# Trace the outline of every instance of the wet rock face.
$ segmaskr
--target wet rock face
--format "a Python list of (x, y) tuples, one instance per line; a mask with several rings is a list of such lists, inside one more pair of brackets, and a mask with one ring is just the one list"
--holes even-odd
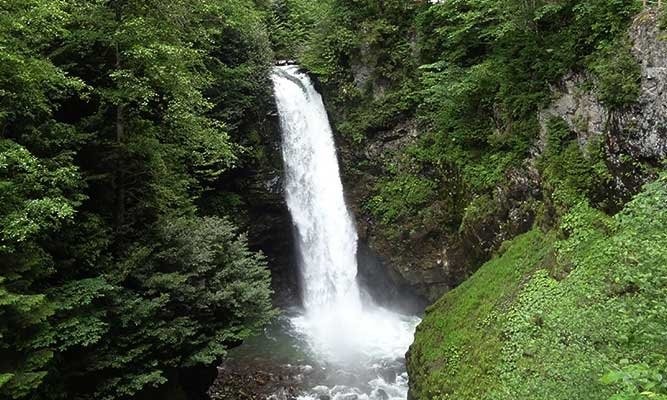
[(553, 116), (563, 118), (577, 135), (582, 148), (594, 136), (602, 135), (625, 136), (619, 139), (618, 145), (638, 157), (658, 160), (667, 157), (667, 41), (663, 39), (665, 33), (660, 31), (656, 13), (648, 12), (637, 17), (629, 32), (633, 54), (637, 59), (641, 68), (641, 90), (637, 103), (625, 109), (611, 112), (598, 102), (594, 93), (581, 88), (588, 78), (580, 74), (572, 74), (563, 78), (559, 86), (553, 89), (558, 99), (540, 114), (543, 130), (543, 135), (538, 146), (542, 151), (545, 141), (544, 122)]
[[(357, 143), (351, 142), (340, 136), (336, 137), (342, 176), (348, 207), (355, 216), (360, 242), (358, 253), (359, 263), (359, 278), (362, 284), (376, 300), (386, 304), (396, 303), (400, 293), (412, 291), (420, 298), (432, 301), (451, 287), (446, 271), (436, 265), (440, 240), (429, 238), (425, 240), (417, 234), (399, 241), (390, 239), (382, 226), (364, 207), (364, 203), (370, 196), (377, 180), (390, 175), (386, 168), (394, 162), (394, 158), (412, 144), (419, 138), (416, 123), (410, 119), (399, 123), (391, 129), (385, 131), (377, 132), (373, 138), (362, 145)], [(331, 107), (332, 120), (336, 121), (343, 113)], [(389, 279), (393, 284), (391, 290), (387, 290)]]
[(358, 245), (357, 255), (358, 265), (358, 272), (357, 279), (365, 294), (369, 295), (375, 303), (381, 306), (407, 314), (418, 314), (426, 307), (427, 303), (426, 299), (415, 290), (415, 286), (410, 284), (402, 274), (397, 273), (396, 269), (389, 267), (386, 261), (376, 254), (364, 241), (360, 241)]
[(657, 20), (657, 14), (651, 13), (638, 18), (630, 31), (630, 35), (633, 42), (633, 53), (640, 62), (642, 73), (641, 93), (637, 104), (632, 109), (618, 117), (620, 125), (633, 135), (628, 139), (628, 144), (640, 157), (660, 159), (667, 157), (667, 42), (664, 38), (665, 33), (660, 31)]
[(292, 224), (291, 218), (284, 197), (283, 188), (283, 164), (281, 152), (281, 135), (277, 113), (270, 116), (263, 138), (263, 148), (265, 156), (264, 163), (257, 166), (253, 173), (251, 186), (247, 191), (247, 200), (249, 207), (249, 239), (251, 246), (261, 250), (267, 257), (272, 279), (272, 285), (274, 292), (274, 303), (278, 306), (286, 306), (298, 304), (300, 300), (297, 263), (295, 257)]

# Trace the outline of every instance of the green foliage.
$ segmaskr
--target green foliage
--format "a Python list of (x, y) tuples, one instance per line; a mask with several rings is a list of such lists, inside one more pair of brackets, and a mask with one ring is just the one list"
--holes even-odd
[[(247, 240), (226, 220), (214, 217), (201, 218), (182, 218), (166, 221), (159, 231), (153, 244), (136, 246), (116, 268), (109, 273), (109, 281), (122, 290), (115, 292), (112, 309), (117, 323), (116, 332), (98, 343), (85, 362), (95, 374), (96, 398), (116, 398), (134, 395), (146, 386), (157, 386), (165, 382), (169, 369), (181, 366), (209, 365), (224, 356), (230, 343), (237, 343), (262, 327), (273, 314), (270, 304), (269, 274), (264, 257), (248, 250)], [(106, 378), (102, 372), (111, 368), (121, 370), (122, 374)]]
[(388, 224), (402, 217), (411, 215), (434, 199), (436, 184), (432, 181), (411, 175), (401, 175), (392, 179), (379, 182), (376, 190), (378, 194), (371, 198), (368, 204), (369, 210), (383, 222)]
[(659, 370), (644, 363), (638, 364), (629, 364), (629, 360), (625, 359), (620, 361), (619, 369), (606, 373), (599, 381), (606, 385), (615, 385), (621, 389), (609, 399), (614, 400), (653, 399), (662, 400), (667, 399), (667, 385), (664, 381), (663, 376)]
[(120, 399), (152, 392), (182, 368), (209, 365), (271, 317), (269, 278), (264, 257), (249, 250), (246, 238), (224, 217), (231, 209), (206, 210), (197, 206), (202, 194), (216, 185), (246, 156), (237, 143), (258, 119), (269, 96), (268, 74), (272, 57), (263, 13), (254, 1), (157, 1), (20, 0), (4, 2), (0, 8), (0, 259), (0, 397), (11, 399)]
[(360, 103), (350, 113), (347, 119), (337, 126), (339, 132), (347, 138), (351, 139), (358, 146), (368, 141), (375, 133), (390, 129), (411, 114), (415, 106), (417, 99), (409, 82), (377, 99), (365, 99), (357, 93), (355, 97), (359, 99)]
[[(538, 135), (537, 111), (550, 100), (550, 82), (555, 82), (570, 70), (579, 68), (591, 53), (608, 40), (623, 33), (630, 16), (637, 10), (635, 1), (605, 1), (531, 2), (478, 0), (474, 1), (450, 1), (428, 8), (418, 18), (420, 32), (425, 39), (421, 46), (422, 56), (431, 63), (421, 66), (425, 101), (420, 109), (421, 117), (436, 129), (437, 154), (449, 163), (458, 164), (465, 181), (470, 183), (473, 193), (483, 193), (502, 181), (505, 170), (524, 158), (532, 142)], [(596, 61), (602, 53), (590, 57), (596, 60), (595, 70), (599, 72), (599, 85), (607, 101), (626, 104), (633, 90), (628, 84), (612, 82), (618, 75), (633, 72), (621, 82), (635, 81), (637, 67), (631, 56), (622, 56), (606, 61)], [(487, 159), (500, 157), (505, 161), (484, 163)], [(481, 160), (484, 166), (473, 169)], [(489, 176), (480, 182), (478, 176)]]
[(412, 47), (410, 41), (413, 30), (412, 19), (416, 11), (420, 6), (414, 2), (366, 0), (362, 1), (352, 1), (330, 0), (324, 2), (323, 13), (317, 14), (318, 19), (314, 21), (312, 32), (300, 57), (304, 65), (324, 81), (338, 87), (340, 94), (346, 97), (355, 85), (350, 70), (353, 64), (367, 68), (371, 74), (371, 80), (385, 79), (391, 82), (399, 82), (408, 77), (414, 68)]
[[(666, 8), (661, 8), (663, 9), (659, 11), (658, 21), (659, 23), (659, 27), (664, 31), (667, 27), (667, 13)], [(663, 35), (662, 39), (664, 40), (665, 38)]]
[(493, 215), (493, 213), (497, 211), (497, 203), (490, 196), (480, 196), (472, 200), (465, 209), (465, 212), (463, 216), (459, 230), (462, 232), (468, 229), (473, 229), (485, 220), (488, 216)]
[(612, 111), (635, 103), (639, 95), (641, 78), (639, 65), (631, 52), (631, 46), (627, 38), (623, 38), (604, 45), (589, 57), (589, 68), (594, 76), (596, 93), (599, 100)]
[(515, 239), (502, 256), (489, 262), (469, 279), (428, 308), (424, 320), (418, 328), (414, 343), (409, 354), (409, 369), (416, 397), (437, 400), (452, 398), (482, 398), (483, 393), (491, 389), (497, 376), (492, 373), (501, 355), (503, 342), (500, 327), (497, 322), (502, 316), (508, 302), (512, 301), (521, 284), (522, 277), (548, 256), (553, 237), (547, 237), (536, 230)]
[(278, 0), (273, 2), (269, 21), (270, 31), (270, 39), (277, 58), (282, 59), (293, 59), (302, 55), (306, 44), (309, 41), (315, 26), (318, 22), (326, 18), (326, 13), (330, 12), (330, 5), (328, 0), (315, 2), (304, 0)]
[(663, 378), (666, 372), (667, 324), (665, 305), (667, 298), (663, 267), (667, 264), (667, 213), (664, 205), (667, 200), (667, 177), (663, 174), (659, 180), (650, 184), (619, 214), (611, 218), (581, 202), (573, 207), (563, 218), (560, 229), (562, 238), (554, 242), (554, 236), (533, 232), (513, 240), (502, 255), (486, 264), (469, 280), (432, 306), (418, 331), (409, 362), (417, 398), (441, 399), (458, 398), (503, 399), (622, 399), (665, 398), (667, 391)]
[[(78, 140), (76, 132), (50, 117), (55, 108), (53, 101), (83, 88), (80, 80), (68, 77), (40, 53), (47, 50), (50, 42), (60, 40), (68, 33), (64, 26), (70, 18), (64, 3), (52, 1), (18, 1), (4, 5), (0, 11), (0, 128), (2, 135), (0, 143), (0, 332), (0, 397), (13, 399), (32, 395), (46, 379), (54, 354), (52, 347), (56, 341), (56, 331), (51, 318), (58, 310), (42, 282), (53, 274), (55, 261), (50, 253), (45, 239), (56, 234), (62, 226), (72, 221), (76, 209), (84, 198), (80, 172), (72, 163), (71, 144)], [(17, 142), (15, 138), (23, 138), (26, 145)], [(51, 286), (58, 286), (60, 282), (54, 281)]]
[[(393, 132), (404, 120), (418, 120), (416, 150), (421, 156), (410, 173), (418, 179), (439, 182), (436, 191), (451, 193), (447, 202), (463, 206), (447, 212), (460, 222), (466, 201), (493, 195), (494, 190), (507, 184), (508, 171), (521, 169), (539, 135), (538, 111), (552, 100), (552, 86), (569, 72), (588, 69), (601, 101), (611, 109), (626, 106), (636, 99), (639, 67), (629, 51), (626, 34), (629, 22), (639, 9), (638, 1), (630, 0), (559, 1), (461, 0), (437, 2), (384, 2), (365, 0), (353, 2), (329, 1), (319, 23), (314, 24), (299, 58), (324, 83), (338, 132), (354, 146), (364, 146), (382, 133)], [(590, 149), (577, 149), (575, 145), (558, 147), (558, 154), (545, 158), (543, 167), (553, 176), (563, 172), (557, 169), (571, 167), (586, 175), (577, 182), (574, 170), (569, 178), (550, 176), (551, 188), (569, 186), (572, 191), (581, 192), (597, 206), (606, 207), (605, 201), (598, 191), (608, 182), (600, 144), (592, 143)], [(401, 176), (391, 171), (396, 160), (390, 158), (368, 160), (370, 165), (397, 180), (393, 183), (388, 180), (376, 184), (368, 197), (377, 199), (369, 209), (376, 215), (391, 213), (390, 208), (380, 211), (379, 197), (385, 205), (394, 202), (382, 187), (402, 187)], [(556, 183), (567, 179), (567, 186)]]
[(593, 138), (583, 149), (564, 121), (556, 118), (547, 122), (547, 141), (544, 153), (538, 162), (538, 167), (544, 178), (544, 185), (546, 189), (553, 192), (553, 196), (559, 206), (566, 207), (573, 205), (581, 201), (589, 201), (594, 206), (603, 208), (612, 200), (604, 191), (611, 183), (612, 177), (607, 167), (601, 143)]

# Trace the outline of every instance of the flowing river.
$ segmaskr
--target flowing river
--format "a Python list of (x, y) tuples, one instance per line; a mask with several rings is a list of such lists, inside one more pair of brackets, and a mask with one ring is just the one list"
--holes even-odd
[[(303, 294), (303, 309), (290, 314), (263, 338), (249, 343), (245, 348), (254, 348), (255, 353), (271, 352), (274, 357), (293, 363), (305, 373), (300, 379), (301, 387), (296, 395), (299, 400), (406, 400), (408, 391), (404, 355), (412, 341), (419, 318), (399, 314), (375, 305), (357, 284), (357, 233), (353, 219), (345, 203), (332, 131), (322, 99), (307, 75), (296, 66), (276, 67), (272, 77), (282, 131), (282, 151), (285, 168), (285, 196), (294, 227)], [(284, 394), (274, 393), (273, 398), (290, 398)]]

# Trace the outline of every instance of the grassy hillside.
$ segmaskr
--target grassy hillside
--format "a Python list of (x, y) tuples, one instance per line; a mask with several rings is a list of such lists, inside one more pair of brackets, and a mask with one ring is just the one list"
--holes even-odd
[(615, 217), (609, 217), (581, 203), (565, 215), (557, 232), (547, 234), (534, 230), (505, 244), (498, 257), (485, 264), (472, 278), (431, 306), (417, 334), (409, 359), (414, 399), (614, 399), (667, 398), (667, 321), (667, 174), (648, 186)]

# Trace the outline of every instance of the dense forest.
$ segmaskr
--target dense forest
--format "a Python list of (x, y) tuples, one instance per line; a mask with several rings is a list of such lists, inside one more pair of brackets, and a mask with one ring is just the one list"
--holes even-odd
[[(246, 233), (267, 222), (251, 210), (260, 195), (249, 183), (255, 170), (270, 167), (270, 131), (275, 109), (270, 77), (275, 60), (296, 60), (318, 84), (334, 127), (344, 181), (363, 240), (393, 266), (392, 276), (434, 304), (428, 310), (408, 358), (413, 399), (667, 399), (667, 183), (665, 172), (667, 111), (659, 108), (665, 92), (645, 89), (647, 79), (667, 86), (667, 76), (658, 70), (649, 79), (639, 52), (666, 62), (667, 13), (634, 0), (187, 0), (0, 0), (0, 399), (131, 399), (183, 398), (202, 367), (215, 366), (234, 348), (277, 316), (271, 279), (276, 270)], [(590, 132), (589, 120), (562, 114), (554, 104), (571, 83), (599, 112), (600, 132)], [(659, 32), (652, 43), (642, 42), (652, 30)]]
[(0, 393), (2, 398), (103, 399), (129, 398), (162, 386), (181, 369), (211, 364), (273, 315), (268, 271), (263, 256), (249, 249), (246, 239), (229, 216), (225, 204), (235, 199), (215, 189), (249, 153), (240, 135), (251, 135), (269, 88), (266, 82), (271, 59), (263, 15), (251, 1), (109, 1), (11, 0), (2, 2), (0, 13), (1, 100), (0, 179), (1, 214), (0, 261)]

